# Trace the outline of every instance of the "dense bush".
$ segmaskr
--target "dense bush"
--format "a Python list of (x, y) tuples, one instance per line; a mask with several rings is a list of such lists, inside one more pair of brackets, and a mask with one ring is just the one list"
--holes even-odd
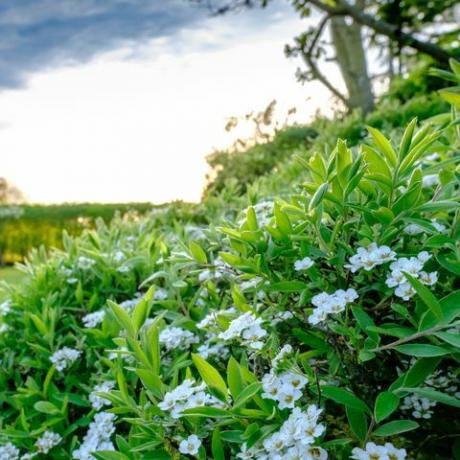
[[(290, 193), (272, 200), (265, 198), (238, 212), (219, 196), (203, 204), (198, 211), (209, 217), (210, 225), (197, 225), (160, 210), (155, 217), (132, 222), (120, 219), (109, 226), (99, 221), (95, 230), (87, 230), (79, 238), (64, 237), (64, 248), (49, 255), (35, 250), (23, 268), (28, 274), (22, 286), (9, 289), (10, 299), (0, 306), (0, 459), (72, 459), (131, 460), (197, 458), (228, 459), (328, 459), (385, 460), (459, 458), (460, 400), (458, 380), (460, 352), (459, 172), (457, 167), (459, 143), (455, 113), (452, 123), (448, 114), (417, 129), (416, 119), (409, 124), (397, 144), (372, 127), (364, 143), (352, 150), (340, 139), (332, 150), (297, 158), (306, 181), (291, 186)], [(249, 192), (249, 201), (273, 191), (253, 188)], [(456, 105), (459, 97), (454, 90), (444, 95)]]
[(312, 141), (318, 134), (316, 130), (308, 126), (290, 126), (279, 130), (271, 141), (264, 143), (257, 144), (241, 152), (237, 151), (217, 151), (207, 157), (207, 161), (212, 171), (204, 194), (205, 198), (210, 194), (222, 192), (229, 180), (235, 181), (238, 185), (238, 193), (242, 195), (247, 189), (248, 185), (254, 182), (257, 178), (270, 172), (278, 164), (282, 162), (295, 151), (310, 146)]

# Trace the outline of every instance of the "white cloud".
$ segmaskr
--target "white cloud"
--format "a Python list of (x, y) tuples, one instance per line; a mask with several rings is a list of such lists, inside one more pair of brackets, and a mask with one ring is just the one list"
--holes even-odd
[(303, 87), (295, 81), (294, 73), (298, 63), (285, 59), (282, 46), (306, 27), (293, 13), (269, 28), (258, 28), (243, 38), (238, 37), (238, 17), (206, 21), (200, 29), (181, 32), (186, 40), (156, 39), (143, 46), (131, 43), (82, 65), (49, 70), (31, 78), (26, 89), (8, 91), (0, 94), (0, 130), (1, 175), (11, 179), (33, 202), (96, 201), (112, 202), (143, 201), (161, 202), (174, 199), (199, 200), (207, 167), (203, 158), (215, 145), (222, 145), (229, 140), (223, 129), (226, 117), (262, 108), (275, 97), (284, 109), (295, 105), (300, 108), (299, 117), (305, 119), (319, 107), (324, 109), (329, 103), (328, 93), (316, 82)]

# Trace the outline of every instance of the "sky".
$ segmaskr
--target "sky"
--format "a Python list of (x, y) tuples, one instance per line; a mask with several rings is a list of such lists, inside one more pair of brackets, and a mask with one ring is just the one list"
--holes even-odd
[(295, 71), (300, 62), (287, 59), (283, 53), (283, 46), (308, 27), (308, 20), (301, 20), (285, 1), (275, 0), (270, 7), (216, 17), (184, 0), (113, 0), (109, 2), (94, 0), (2, 0), (0, 14), (0, 176), (5, 177), (22, 190), (30, 202), (49, 203), (90, 201), (105, 202), (149, 201), (159, 203), (174, 200), (199, 201), (208, 169), (205, 158), (214, 148), (228, 146), (233, 137), (223, 130), (228, 117), (262, 109), (273, 99), (277, 99), (280, 118), (290, 107), (297, 106), (296, 121), (306, 122), (318, 108), (327, 114), (331, 105), (330, 95), (317, 83), (301, 84), (296, 81)]

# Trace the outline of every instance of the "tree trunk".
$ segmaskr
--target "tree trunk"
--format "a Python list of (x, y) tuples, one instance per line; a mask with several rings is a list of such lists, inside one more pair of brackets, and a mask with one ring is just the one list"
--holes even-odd
[(330, 25), (332, 41), (336, 52), (336, 58), (348, 92), (348, 105), (350, 109), (360, 108), (365, 115), (374, 109), (374, 98), (372, 88), (372, 84), (368, 73), (366, 57), (363, 44), (360, 24), (353, 21), (349, 26), (343, 17), (339, 16), (331, 17)]

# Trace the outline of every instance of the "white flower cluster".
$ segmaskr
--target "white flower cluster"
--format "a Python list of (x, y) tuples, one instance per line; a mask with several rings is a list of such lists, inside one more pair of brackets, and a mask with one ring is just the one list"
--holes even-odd
[(234, 315), (237, 311), (234, 306), (229, 308), (225, 310), (212, 311), (207, 314), (201, 321), (197, 323), (197, 328), (202, 329), (212, 327), (218, 327), (218, 316), (223, 315)]
[(186, 439), (184, 439), (180, 442), (179, 446), (179, 452), (185, 455), (196, 455), (198, 452), (199, 448), (201, 445), (201, 440), (195, 435), (191, 435)]
[(407, 453), (405, 449), (400, 449), (396, 448), (393, 444), (389, 443), (385, 443), (384, 445), (377, 445), (372, 442), (368, 442), (365, 447), (365, 449), (357, 448), (353, 448), (351, 458), (355, 460), (405, 460), (407, 456)]
[(90, 424), (87, 433), (84, 438), (82, 443), (78, 449), (72, 452), (72, 458), (79, 460), (95, 460), (91, 453), (103, 450), (113, 451), (115, 450), (114, 446), (110, 440), (111, 437), (115, 431), (114, 421), (117, 417), (113, 414), (105, 412), (100, 412), (95, 415), (93, 420)]
[(129, 313), (131, 313), (140, 301), (141, 299), (139, 296), (135, 297), (136, 298), (126, 300), (120, 303), (119, 306), (126, 310)]
[(66, 346), (61, 349), (57, 351), (50, 357), (50, 361), (55, 365), (57, 371), (61, 371), (69, 366), (78, 359), (81, 354), (81, 351), (73, 349)]
[(320, 447), (313, 445), (316, 439), (324, 433), (326, 427), (322, 424), (318, 423), (318, 419), (322, 411), (314, 405), (310, 405), (304, 413), (298, 408), (294, 409), (288, 419), (284, 422), (279, 431), (272, 434), (263, 441), (262, 446), (254, 446), (248, 449), (244, 444), (241, 452), (236, 456), (243, 460), (255, 459), (260, 460), (327, 460), (327, 452)]
[(346, 290), (338, 290), (332, 294), (329, 294), (325, 292), (314, 296), (311, 301), (314, 306), (316, 307), (308, 318), (308, 322), (313, 325), (316, 325), (325, 320), (329, 314), (336, 314), (344, 311), (347, 304), (355, 301), (359, 297), (355, 289), (350, 288)]
[(197, 353), (205, 359), (212, 357), (216, 357), (223, 360), (227, 359), (230, 353), (228, 347), (221, 343), (213, 342), (214, 336), (211, 334), (207, 341), (198, 347)]
[(159, 301), (166, 300), (168, 297), (168, 292), (166, 289), (159, 287), (155, 290), (153, 297), (154, 300)]
[(286, 311), (282, 312), (275, 312), (271, 319), (271, 325), (274, 326), (282, 322), (290, 319), (294, 317), (294, 316), (290, 311)]
[(95, 260), (84, 256), (80, 256), (77, 260), (76, 264), (79, 269), (84, 270), (88, 270), (92, 268), (96, 263), (96, 261)]
[(11, 310), (11, 300), (7, 299), (9, 300), (6, 300), (0, 304), (0, 317), (6, 316)]
[(20, 450), (11, 443), (9, 442), (4, 445), (0, 446), (0, 460), (19, 460)]
[[(274, 202), (265, 200), (258, 203), (252, 206), (256, 215), (257, 220), (259, 225), (264, 227), (269, 224), (273, 215), (274, 207)], [(241, 225), (245, 222), (248, 208), (243, 211), (244, 217), (238, 221), (238, 224)]]
[(308, 384), (308, 379), (304, 376), (300, 374), (292, 372), (284, 372), (277, 375), (272, 368), (271, 371), (263, 376), (262, 381), (263, 392), (262, 397), (266, 399), (271, 399), (277, 401), (280, 409), (291, 409), (295, 407), (295, 402), (302, 397), (302, 389)]
[(273, 368), (276, 370), (281, 362), (289, 355), (293, 353), (293, 349), (291, 345), (287, 344), (281, 348), (277, 354), (273, 359), (271, 363)]
[(261, 327), (262, 322), (263, 322), (261, 318), (257, 318), (252, 312), (247, 312), (232, 320), (229, 326), (225, 331), (220, 333), (218, 337), (221, 339), (226, 341), (238, 338), (242, 339), (244, 344), (255, 350), (260, 350), (264, 344), (260, 339), (267, 335), (267, 331)]
[(406, 411), (411, 411), (412, 417), (419, 419), (430, 419), (433, 414), (432, 408), (436, 406), (436, 402), (426, 398), (421, 397), (415, 394), (413, 394), (405, 397), (401, 406), (401, 410)]
[(313, 266), (315, 264), (314, 263), (311, 258), (307, 257), (303, 258), (294, 262), (294, 267), (296, 271), (303, 271), (307, 270)]
[(387, 246), (379, 246), (375, 243), (371, 243), (367, 248), (359, 247), (356, 254), (349, 258), (349, 263), (344, 266), (350, 269), (352, 273), (354, 273), (361, 269), (368, 271), (372, 270), (376, 266), (380, 265), (396, 259), (396, 253)]
[(114, 388), (115, 384), (113, 381), (107, 381), (100, 384), (96, 385), (92, 391), (89, 396), (89, 400), (93, 408), (99, 411), (103, 406), (107, 406), (112, 405), (110, 401), (97, 395), (96, 393), (101, 392), (107, 393)]
[(82, 319), (85, 328), (93, 328), (97, 327), (100, 323), (102, 323), (106, 315), (105, 310), (98, 310), (98, 311), (85, 315)]
[(201, 271), (198, 277), (201, 284), (209, 280), (213, 280), (218, 281), (222, 279), (226, 275), (230, 275), (234, 273), (232, 267), (223, 260), (218, 257), (214, 262), (212, 269), (206, 269)]
[(248, 280), (241, 282), (239, 286), (242, 291), (244, 291), (257, 288), (259, 285), (263, 280), (261, 277), (256, 276)]
[(169, 412), (172, 418), (177, 419), (181, 417), (184, 410), (196, 407), (201, 407), (206, 405), (210, 405), (216, 407), (221, 407), (222, 403), (211, 395), (205, 392), (206, 385), (204, 383), (194, 386), (196, 382), (192, 379), (186, 379), (182, 384), (178, 386), (173, 390), (165, 394), (163, 401), (158, 404), (158, 406), (161, 410)]
[(423, 270), (424, 263), (432, 257), (428, 252), (422, 251), (415, 257), (408, 258), (404, 257), (398, 259), (390, 265), (391, 272), (386, 281), (387, 286), (391, 288), (395, 288), (395, 295), (405, 300), (408, 300), (416, 293), (412, 286), (408, 281), (404, 274), (407, 273), (413, 277), (418, 278), (421, 283), (430, 286), (434, 285), (438, 279), (437, 272), (426, 273)]
[(430, 175), (425, 175), (422, 179), (422, 185), (424, 188), (428, 188), (439, 184), (440, 182), (440, 178), (438, 174), (428, 174)]
[(52, 448), (56, 446), (62, 441), (62, 437), (57, 433), (50, 431), (45, 431), (41, 437), (36, 441), (35, 445), (39, 453), (47, 454)]
[(168, 351), (176, 349), (182, 349), (189, 348), (193, 344), (199, 342), (199, 338), (189, 331), (178, 327), (169, 326), (162, 330), (159, 336), (159, 341)]
[[(430, 419), (434, 413), (433, 410), (436, 406), (438, 402), (413, 394), (405, 397), (401, 406), (402, 410), (410, 412), (413, 417), (417, 419)], [(460, 393), (456, 384), (457, 378), (453, 373), (449, 372), (444, 376), (441, 371), (436, 371), (435, 373), (426, 379), (424, 383), (428, 386), (457, 398), (460, 399)]]
[[(415, 235), (420, 234), (426, 232), (425, 228), (417, 224), (409, 224), (404, 230), (405, 233), (411, 235)], [(446, 226), (438, 222), (437, 222), (436, 218), (431, 220), (431, 225), (440, 233), (446, 233)]]

